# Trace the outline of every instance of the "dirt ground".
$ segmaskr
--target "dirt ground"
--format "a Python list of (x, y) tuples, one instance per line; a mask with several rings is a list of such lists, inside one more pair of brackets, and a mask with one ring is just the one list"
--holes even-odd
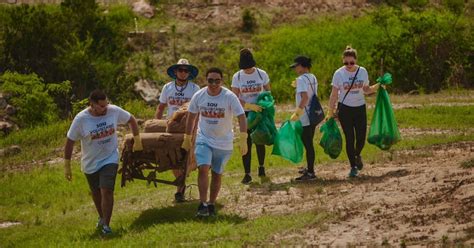
[(329, 212), (328, 220), (322, 225), (311, 225), (299, 230), (289, 230), (272, 237), (271, 244), (286, 244), (311, 245), (338, 247), (354, 246), (409, 245), (435, 246), (457, 242), (474, 246), (474, 168), (463, 168), (459, 165), (464, 161), (474, 158), (474, 141), (442, 145), (437, 145), (419, 150), (400, 151), (392, 155), (392, 161), (384, 164), (366, 164), (359, 179), (347, 179), (348, 165), (337, 163), (317, 167), (318, 181), (302, 184), (290, 183), (291, 179), (297, 175), (296, 168), (291, 171), (280, 171), (271, 175), (271, 182), (260, 184), (250, 185), (247, 190), (238, 195), (226, 195), (230, 203), (225, 206), (224, 211), (235, 213), (248, 218), (255, 218), (265, 213), (278, 214), (292, 213), (312, 210)]

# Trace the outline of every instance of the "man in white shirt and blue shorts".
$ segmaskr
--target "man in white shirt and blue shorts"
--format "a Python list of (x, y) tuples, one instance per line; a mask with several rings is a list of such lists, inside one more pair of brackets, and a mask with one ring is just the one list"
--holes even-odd
[[(236, 95), (226, 88), (222, 87), (223, 81), (223, 75), (221, 70), (217, 68), (210, 68), (206, 74), (206, 78), (208, 86), (198, 91), (192, 98), (188, 109), (189, 113), (187, 119), (186, 132), (182, 146), (188, 152), (191, 147), (191, 137), (194, 121), (199, 117), (195, 149), (196, 160), (199, 172), (198, 179), (200, 202), (197, 213), (197, 217), (212, 216), (216, 215), (215, 203), (221, 186), (221, 180), (224, 168), (232, 153), (233, 147), (233, 117), (237, 116), (239, 122), (240, 134), (239, 143), (241, 155), (247, 154), (247, 125), (244, 111)], [(210, 196), (208, 202), (209, 174), (209, 170), (212, 170), (212, 178), (210, 186)]]

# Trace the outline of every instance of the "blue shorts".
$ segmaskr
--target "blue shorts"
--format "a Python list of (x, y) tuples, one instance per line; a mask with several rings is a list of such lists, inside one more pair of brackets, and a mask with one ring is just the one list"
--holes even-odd
[(196, 160), (198, 167), (207, 165), (211, 165), (212, 171), (218, 174), (222, 174), (224, 170), (224, 167), (230, 158), (232, 154), (232, 150), (223, 150), (214, 148), (204, 143), (196, 143), (195, 152)]

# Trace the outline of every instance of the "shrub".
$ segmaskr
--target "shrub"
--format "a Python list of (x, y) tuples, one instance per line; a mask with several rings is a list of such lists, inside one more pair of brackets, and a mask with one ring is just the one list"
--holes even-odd
[(249, 9), (245, 9), (242, 14), (242, 31), (251, 33), (251, 32), (255, 31), (255, 30), (257, 26), (257, 22), (253, 14)]
[(46, 85), (41, 78), (34, 74), (25, 75), (11, 72), (5, 72), (0, 78), (0, 89), (10, 97), (9, 101), (18, 109), (14, 117), (16, 122), (23, 127), (30, 127), (36, 124), (47, 124), (58, 119), (57, 113), (57, 109), (52, 96), (48, 94), (48, 90)]

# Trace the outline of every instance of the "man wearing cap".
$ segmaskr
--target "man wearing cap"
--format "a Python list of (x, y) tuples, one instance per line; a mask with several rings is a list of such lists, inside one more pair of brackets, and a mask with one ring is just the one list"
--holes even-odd
[[(261, 112), (262, 110), (260, 106), (256, 104), (258, 95), (264, 91), (269, 91), (270, 89), (269, 77), (267, 73), (261, 69), (255, 67), (256, 63), (251, 52), (248, 48), (245, 48), (240, 51), (240, 57), (239, 66), (240, 70), (233, 75), (232, 84), (232, 90), (239, 98), (241, 104), (244, 108), (246, 117), (252, 111)], [(248, 134), (247, 143), (247, 147), (249, 152), (242, 157), (245, 174), (242, 183), (244, 184), (248, 184), (252, 181), (251, 172), (251, 150), (252, 142), (250, 134), (253, 130), (247, 130)], [(265, 174), (264, 162), (265, 158), (265, 145), (256, 145), (257, 156), (259, 163), (258, 176), (261, 177), (267, 176)]]
[[(168, 107), (167, 116), (168, 119), (184, 104), (190, 101), (192, 97), (200, 88), (198, 85), (190, 81), (198, 76), (198, 69), (193, 65), (190, 64), (187, 59), (180, 59), (177, 63), (171, 66), (167, 70), (167, 74), (174, 80), (164, 85), (159, 100), (160, 104), (157, 107), (155, 115), (156, 119), (162, 119), (165, 108)], [(184, 195), (185, 186), (177, 187), (177, 191), (175, 194), (175, 202), (182, 202), (185, 200)], [(173, 173), (177, 179), (182, 173), (178, 170), (173, 170)]]
[[(212, 216), (216, 215), (215, 203), (221, 187), (221, 180), (224, 168), (232, 153), (233, 147), (233, 117), (236, 116), (239, 122), (240, 133), (239, 144), (241, 155), (247, 154), (247, 124), (243, 109), (236, 95), (223, 86), (223, 75), (221, 70), (217, 68), (211, 68), (206, 72), (207, 86), (196, 93), (193, 97), (189, 105), (189, 109), (186, 125), (186, 132), (182, 146), (183, 149), (189, 151), (191, 147), (191, 133), (193, 133), (194, 121), (199, 117), (195, 148), (196, 162), (198, 166), (198, 182), (200, 201), (197, 213), (198, 217)], [(211, 171), (210, 194), (208, 193), (209, 185), (209, 171)]]

